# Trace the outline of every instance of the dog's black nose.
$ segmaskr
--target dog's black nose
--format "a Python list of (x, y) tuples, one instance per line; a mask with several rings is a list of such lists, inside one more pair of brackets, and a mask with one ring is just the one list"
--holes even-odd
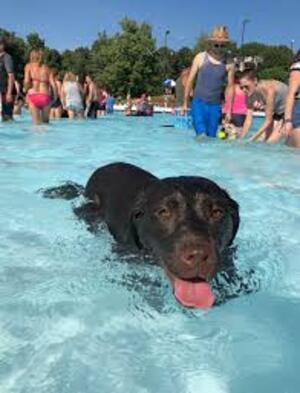
[(206, 262), (210, 259), (210, 249), (209, 245), (203, 245), (199, 246), (189, 247), (182, 252), (181, 259), (184, 264), (188, 267), (191, 268), (195, 268)]

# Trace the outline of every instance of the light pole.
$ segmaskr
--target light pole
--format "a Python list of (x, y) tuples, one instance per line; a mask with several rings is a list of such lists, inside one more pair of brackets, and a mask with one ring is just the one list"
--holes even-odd
[(290, 42), (291, 51), (294, 53), (294, 47), (295, 41), (293, 38)]
[(165, 33), (164, 40), (165, 56), (164, 63), (164, 68), (165, 78), (169, 77), (168, 76), (168, 62), (169, 64), (168, 55), (168, 44), (167, 39), (168, 41), (168, 37), (170, 34), (170, 30), (166, 30)]
[(242, 22), (242, 26), (241, 41), (241, 46), (243, 46), (245, 42), (245, 35), (246, 25), (250, 23), (250, 19), (244, 19)]
[(166, 30), (165, 33), (164, 42), (164, 46), (167, 47), (167, 43), (168, 37), (170, 34), (170, 30)]

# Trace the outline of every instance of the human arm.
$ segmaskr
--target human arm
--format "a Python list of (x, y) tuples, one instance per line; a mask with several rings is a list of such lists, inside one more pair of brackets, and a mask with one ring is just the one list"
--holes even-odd
[(48, 69), (49, 75), (49, 82), (52, 89), (53, 95), (53, 101), (56, 101), (58, 97), (58, 90), (54, 77), (53, 73)]
[(61, 89), (61, 100), (63, 108), (66, 108), (66, 98), (65, 87), (65, 83), (63, 83)]
[(292, 116), (293, 108), (295, 100), (295, 96), (300, 87), (300, 72), (298, 71), (294, 71), (290, 73), (289, 84), (288, 93), (287, 95), (285, 111), (285, 132), (286, 136), (289, 136), (293, 128), (292, 121)]
[(243, 127), (240, 133), (240, 137), (242, 138), (245, 137), (249, 130), (252, 124), (253, 118), (253, 109), (248, 109), (246, 115), (246, 119), (245, 119)]
[(250, 141), (255, 141), (259, 139), (268, 129), (272, 124), (273, 120), (274, 100), (275, 95), (276, 93), (276, 89), (274, 83), (270, 82), (270, 83), (266, 88), (266, 98), (265, 115), (265, 119), (262, 125), (256, 133), (251, 137)]
[(93, 96), (94, 86), (90, 84), (90, 85), (87, 86), (86, 95), (86, 103), (87, 105), (91, 104), (91, 103), (93, 100)]
[(13, 92), (15, 80), (14, 73), (12, 57), (7, 54), (5, 54), (4, 57), (4, 63), (5, 69), (7, 73), (8, 77), (7, 84), (6, 101), (8, 102), (12, 102), (13, 100), (12, 94)]
[(188, 108), (188, 102), (190, 97), (190, 93), (192, 89), (194, 80), (197, 74), (200, 67), (202, 66), (204, 58), (204, 53), (199, 53), (201, 54), (196, 55), (193, 61), (193, 62), (187, 81), (184, 92), (184, 97), (182, 111), (186, 112)]
[(24, 84), (23, 82), (24, 89), (25, 94), (29, 89), (31, 86), (31, 77), (30, 68), (30, 64), (28, 64), (25, 66), (24, 73)]
[(232, 114), (233, 106), (235, 91), (235, 69), (233, 64), (231, 64), (226, 67), (228, 75), (227, 81), (227, 85), (225, 91), (225, 100), (228, 104), (228, 112), (226, 115), (226, 122), (230, 122)]

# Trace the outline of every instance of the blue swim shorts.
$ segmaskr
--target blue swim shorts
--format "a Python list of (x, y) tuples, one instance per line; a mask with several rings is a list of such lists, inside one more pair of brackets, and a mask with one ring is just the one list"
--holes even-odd
[(193, 125), (195, 129), (197, 135), (203, 134), (203, 133), (210, 137), (215, 138), (217, 133), (221, 118), (221, 104), (217, 104), (207, 103), (202, 100), (203, 99), (197, 98), (192, 99), (192, 113)]

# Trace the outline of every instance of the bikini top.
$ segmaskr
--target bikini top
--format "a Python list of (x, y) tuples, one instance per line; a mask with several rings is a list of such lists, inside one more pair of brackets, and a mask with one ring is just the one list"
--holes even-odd
[(44, 74), (43, 71), (42, 72), (40, 68), (37, 73), (42, 74), (42, 76), (39, 77), (35, 76), (32, 75), (32, 69), (30, 69), (30, 74), (32, 81), (32, 82), (43, 83), (49, 83), (49, 76), (47, 75), (43, 75)]

